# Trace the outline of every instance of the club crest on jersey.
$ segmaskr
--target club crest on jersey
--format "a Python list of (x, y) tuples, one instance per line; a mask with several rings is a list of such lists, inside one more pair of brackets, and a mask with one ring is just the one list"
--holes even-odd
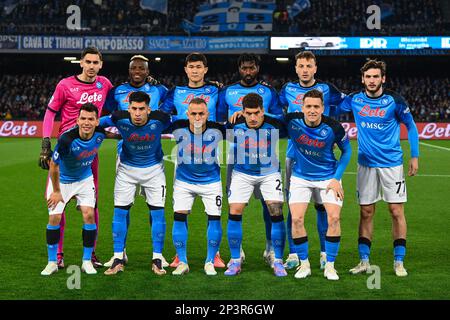
[(387, 98), (383, 98), (381, 101), (381, 102), (383, 105), (387, 105), (389, 101)]
[(205, 92), (207, 93), (211, 93), (211, 89), (209, 88), (205, 88)]
[(326, 128), (325, 128), (321, 130), (320, 133), (321, 136), (324, 137), (327, 135), (328, 131)]
[(103, 137), (99, 136), (98, 138), (97, 136), (96, 143), (98, 144), (102, 143), (103, 139)]
[(323, 92), (323, 90), (322, 86), (319, 86), (315, 89), (321, 92)]
[(155, 130), (157, 126), (157, 124), (152, 124), (150, 127), (151, 130)]
[(258, 93), (263, 94), (264, 94), (265, 90), (265, 89), (261, 87), (257, 89)]
[(98, 89), (102, 89), (103, 87), (104, 86), (100, 83), (102, 82), (96, 82), (96, 86)]

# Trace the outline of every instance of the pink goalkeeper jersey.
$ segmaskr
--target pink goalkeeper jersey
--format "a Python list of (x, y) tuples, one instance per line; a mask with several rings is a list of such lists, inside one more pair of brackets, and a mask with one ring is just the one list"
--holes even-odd
[(75, 125), (81, 105), (90, 102), (97, 106), (100, 117), (108, 92), (112, 87), (111, 82), (105, 77), (101, 76), (97, 76), (95, 81), (91, 83), (84, 82), (78, 79), (76, 75), (62, 79), (57, 85), (48, 105), (49, 109), (55, 112), (61, 112), (61, 127), (60, 125), (58, 136), (65, 131)]

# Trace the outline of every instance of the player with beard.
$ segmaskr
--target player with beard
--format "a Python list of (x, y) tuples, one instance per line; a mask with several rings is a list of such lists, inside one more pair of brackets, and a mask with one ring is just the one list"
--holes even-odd
[(407, 196), (403, 165), (403, 154), (400, 142), (400, 123), (404, 123), (408, 131), (408, 137), (411, 157), (408, 168), (408, 176), (415, 176), (418, 170), (419, 142), (418, 131), (408, 105), (404, 98), (394, 92), (384, 88), (386, 77), (386, 64), (382, 61), (368, 60), (361, 69), (362, 79), (364, 90), (351, 94), (339, 105), (338, 112), (353, 112), (358, 132), (358, 158), (357, 181), (357, 193), (360, 206), (360, 217), (358, 247), (360, 259), (360, 263), (354, 268), (350, 270), (350, 274), (358, 274), (367, 272), (370, 268), (369, 260), (376, 202), (382, 199), (387, 202), (392, 220), (392, 229), (394, 252), (394, 271), (397, 276), (403, 277), (408, 275), (403, 263), (406, 252), (406, 238), (407, 228), (404, 210), (404, 204), (407, 200)]

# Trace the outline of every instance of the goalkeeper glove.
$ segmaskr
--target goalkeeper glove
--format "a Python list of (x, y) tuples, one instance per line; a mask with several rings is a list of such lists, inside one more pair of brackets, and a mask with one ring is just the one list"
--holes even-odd
[(52, 155), (51, 144), (50, 138), (46, 137), (47, 138), (43, 138), (42, 142), (41, 151), (38, 164), (42, 169), (49, 170), (49, 162), (51, 158)]

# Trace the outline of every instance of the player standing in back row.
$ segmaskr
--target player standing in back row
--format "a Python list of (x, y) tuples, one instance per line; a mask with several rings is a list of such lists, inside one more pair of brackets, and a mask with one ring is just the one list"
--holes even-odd
[(400, 123), (404, 123), (408, 130), (408, 138), (410, 145), (411, 158), (409, 162), (408, 176), (414, 176), (418, 170), (419, 144), (418, 131), (408, 105), (404, 98), (394, 92), (383, 88), (386, 78), (386, 64), (382, 61), (368, 60), (361, 69), (362, 79), (364, 90), (350, 95), (340, 104), (338, 112), (353, 112), (358, 132), (358, 157), (357, 194), (360, 207), (360, 220), (358, 246), (360, 258), (360, 263), (349, 272), (355, 274), (367, 272), (370, 267), (369, 261), (371, 242), (373, 231), (373, 218), (375, 211), (375, 203), (382, 199), (387, 202), (392, 219), (394, 255), (394, 270), (396, 275), (401, 277), (408, 276), (403, 264), (406, 251), (406, 238), (407, 228), (404, 210), (404, 204), (407, 200), (406, 186), (403, 168), (403, 154), (400, 142)]
[[(244, 53), (238, 57), (238, 69), (241, 80), (225, 87), (219, 92), (219, 105), (218, 109), (220, 113), (218, 121), (224, 123), (228, 119), (232, 125), (243, 112), (243, 100), (246, 95), (250, 93), (257, 94), (262, 97), (264, 111), (265, 115), (275, 118), (281, 119), (283, 115), (282, 110), (280, 106), (277, 92), (270, 86), (262, 81), (258, 81), (258, 76), (260, 68), (260, 57), (254, 54)], [(273, 266), (274, 258), (274, 249), (272, 244), (271, 231), (272, 222), (270, 213), (265, 200), (262, 196), (258, 186), (255, 189), (255, 197), (261, 200), (265, 225), (266, 237), (266, 245), (263, 254), (263, 258), (269, 266)], [(233, 165), (228, 161), (227, 170), (227, 190), (230, 187)], [(245, 256), (243, 250), (241, 250), (241, 259), (244, 260)]]
[[(62, 79), (58, 84), (50, 100), (44, 117), (43, 128), (43, 139), (39, 162), (41, 168), (48, 170), (51, 156), (51, 144), (50, 140), (54, 125), (54, 118), (59, 111), (61, 115), (61, 125), (59, 129), (58, 138), (65, 131), (75, 125), (77, 120), (78, 114), (81, 106), (86, 103), (93, 103), (98, 109), (98, 114), (101, 115), (102, 109), (108, 93), (113, 86), (107, 78), (98, 75), (103, 63), (102, 59), (102, 55), (98, 49), (94, 47), (88, 47), (81, 53), (80, 65), (83, 73)], [(64, 258), (63, 247), (65, 220), (65, 215), (63, 211), (60, 226), (60, 234), (58, 248), (58, 268), (64, 268)], [(98, 175), (99, 165), (97, 156), (92, 163), (92, 169), (96, 191), (95, 222), (98, 230), (99, 215), (98, 210)], [(92, 254), (92, 262), (95, 267), (101, 267), (102, 265), (95, 255), (95, 245)]]
[[(323, 115), (333, 117), (336, 107), (346, 96), (331, 84), (314, 78), (317, 71), (317, 61), (315, 55), (310, 51), (304, 51), (297, 54), (295, 57), (296, 64), (295, 69), (298, 76), (298, 81), (286, 83), (280, 91), (280, 103), (282, 107), (287, 106), (287, 112), (302, 112), (303, 98), (308, 91), (315, 89), (322, 92), (324, 108)], [(317, 213), (317, 227), (320, 243), (320, 268), (324, 270), (326, 261), (325, 246), (325, 238), (328, 227), (327, 218), (327, 213), (323, 204), (314, 203)], [(296, 268), (299, 264), (299, 259), (295, 251), (294, 245), (291, 232), (291, 214), (289, 210), (287, 221), (287, 231), (289, 247), (289, 255), (284, 266), (288, 269)], [(285, 178), (286, 190), (289, 190), (289, 185), (292, 172), (292, 167), (294, 166), (293, 145), (292, 141), (288, 139), (288, 145), (286, 153), (286, 173)]]

